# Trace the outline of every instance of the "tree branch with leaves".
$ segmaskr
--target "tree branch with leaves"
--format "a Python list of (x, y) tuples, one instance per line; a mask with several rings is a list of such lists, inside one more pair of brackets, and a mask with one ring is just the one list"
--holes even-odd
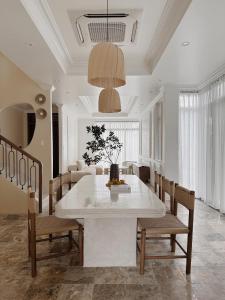
[(92, 163), (97, 164), (98, 162), (103, 161), (111, 165), (112, 164), (116, 164), (123, 146), (123, 145), (113, 131), (110, 131), (106, 137), (105, 138), (105, 134), (106, 130), (105, 125), (100, 126), (96, 125), (92, 126), (88, 126), (86, 127), (87, 131), (87, 133), (92, 135), (93, 139), (92, 141), (87, 142), (86, 150), (89, 152), (85, 152), (82, 157), (87, 165), (94, 164)]

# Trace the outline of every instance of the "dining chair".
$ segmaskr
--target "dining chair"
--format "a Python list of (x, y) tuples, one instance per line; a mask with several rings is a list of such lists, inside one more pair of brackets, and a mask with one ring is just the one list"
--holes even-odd
[[(53, 258), (65, 255), (70, 253), (72, 254), (77, 253), (79, 254), (80, 264), (83, 265), (83, 230), (81, 225), (74, 220), (68, 219), (64, 219), (58, 218), (52, 215), (48, 216), (37, 216), (37, 205), (35, 197), (35, 193), (28, 189), (28, 252), (31, 262), (32, 277), (35, 277), (37, 274), (37, 261)], [(68, 237), (69, 241), (69, 246), (67, 251), (52, 254), (44, 255), (46, 256), (37, 257), (37, 251), (36, 247), (39, 242), (49, 241), (49, 237), (45, 238), (42, 236), (48, 236), (51, 234), (58, 234), (51, 239), (58, 239)], [(73, 230), (78, 230), (79, 234), (79, 248), (73, 238)], [(72, 251), (73, 245), (77, 246), (77, 252)]]
[(59, 176), (55, 178), (50, 180), (49, 183), (49, 215), (52, 215), (54, 210), (54, 203), (59, 201), (61, 199), (60, 182), (60, 176)]
[[(67, 172), (63, 174), (61, 174), (57, 177), (49, 181), (49, 215), (53, 215), (55, 210), (54, 208), (55, 204), (56, 203), (62, 198), (63, 194), (63, 189), (64, 185), (67, 185), (69, 191), (72, 187), (71, 172)], [(78, 222), (77, 223), (83, 227), (84, 220), (80, 219), (76, 221)], [(49, 235), (49, 239), (50, 243), (53, 239), (52, 238), (52, 234)]]
[(154, 171), (154, 191), (158, 196), (161, 200), (161, 191), (162, 179), (162, 175), (158, 173), (156, 172), (158, 171)]
[[(141, 231), (140, 246), (138, 247), (140, 250), (140, 274), (144, 274), (145, 259), (167, 259), (186, 258), (186, 274), (190, 274), (191, 270), (192, 243), (193, 231), (194, 206), (195, 200), (195, 191), (190, 191), (180, 186), (176, 185), (175, 184), (174, 207), (173, 214), (167, 214), (161, 218), (142, 218), (138, 219), (138, 225)], [(146, 255), (146, 240), (148, 234), (148, 240), (161, 239), (169, 239), (171, 243), (171, 252), (175, 252), (175, 245), (177, 244), (184, 254), (185, 255)], [(189, 211), (188, 218), (188, 225), (183, 224), (177, 217), (177, 212), (178, 204), (183, 206)], [(176, 234), (183, 234), (187, 235), (187, 246), (186, 251), (183, 247), (176, 239)], [(163, 237), (158, 235), (168, 235), (169, 233), (170, 237)]]
[(161, 199), (165, 204), (166, 206), (166, 197), (168, 194), (169, 198), (169, 209), (167, 209), (167, 213), (173, 213), (174, 207), (174, 198), (175, 186), (174, 182), (169, 180), (170, 179), (165, 178), (165, 176), (162, 176), (161, 185)]
[(62, 198), (64, 190), (64, 189), (65, 184), (68, 188), (68, 190), (70, 190), (72, 186), (72, 182), (71, 171), (64, 173), (59, 175), (60, 179), (60, 199)]

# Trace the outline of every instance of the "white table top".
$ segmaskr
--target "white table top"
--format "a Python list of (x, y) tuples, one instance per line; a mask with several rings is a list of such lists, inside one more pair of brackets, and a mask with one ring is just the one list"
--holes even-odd
[(86, 175), (56, 204), (55, 211), (55, 216), (63, 218), (121, 218), (156, 217), (161, 217), (165, 215), (166, 211), (165, 206), (159, 198), (135, 175), (122, 175), (120, 178), (125, 180), (131, 187), (131, 193), (112, 194), (106, 184), (109, 178), (109, 175)]

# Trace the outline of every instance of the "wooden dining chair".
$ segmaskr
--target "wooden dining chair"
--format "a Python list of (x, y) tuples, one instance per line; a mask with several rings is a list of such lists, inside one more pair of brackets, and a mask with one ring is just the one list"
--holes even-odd
[[(141, 236), (139, 250), (140, 248), (140, 274), (144, 274), (145, 259), (167, 259), (186, 258), (186, 274), (190, 274), (191, 270), (192, 243), (193, 231), (194, 206), (195, 200), (195, 193), (184, 188), (180, 186), (176, 185), (175, 187), (174, 206), (173, 214), (167, 214), (161, 218), (142, 218), (138, 219), (138, 225), (141, 231)], [(161, 255), (163, 256), (155, 255), (146, 255), (146, 238), (148, 234), (148, 240), (159, 239), (169, 239), (171, 242), (171, 252), (175, 252), (175, 245), (177, 244), (184, 254), (185, 255)], [(189, 213), (188, 222), (187, 226), (180, 221), (177, 217), (177, 211), (178, 203), (188, 209)], [(182, 246), (176, 239), (177, 234), (187, 234), (187, 246), (186, 251)], [(168, 237), (157, 236), (159, 235), (167, 235), (171, 235)]]
[(166, 206), (166, 197), (168, 194), (169, 198), (169, 209), (167, 209), (167, 213), (173, 213), (174, 207), (174, 198), (175, 186), (174, 182), (169, 180), (163, 176), (162, 175), (161, 186), (161, 199), (165, 204)]
[(154, 171), (154, 191), (161, 200), (161, 193), (162, 191), (161, 192), (162, 180), (162, 175), (158, 173), (156, 172), (158, 171)]
[(70, 190), (72, 186), (72, 182), (71, 171), (64, 173), (59, 175), (60, 179), (60, 199), (62, 198), (64, 190), (64, 186), (66, 185), (68, 189), (69, 190)]
[[(31, 262), (32, 277), (35, 277), (37, 274), (37, 261), (53, 258), (71, 253), (79, 253), (80, 264), (83, 265), (83, 230), (81, 225), (74, 220), (68, 219), (64, 219), (58, 218), (52, 215), (39, 217), (37, 215), (37, 210), (36, 206), (35, 193), (30, 191), (30, 188), (28, 191), (28, 251)], [(67, 251), (59, 253), (49, 254), (41, 257), (37, 257), (37, 253), (36, 246), (38, 242), (49, 241), (49, 238), (43, 238), (43, 236), (48, 236), (51, 234), (58, 234), (51, 239), (56, 239), (68, 237), (69, 241), (69, 246)], [(73, 230), (78, 230), (79, 234), (79, 248), (73, 238)], [(74, 245), (78, 248), (76, 252), (71, 251)]]
[(61, 199), (60, 182), (60, 176), (59, 176), (55, 178), (50, 180), (49, 183), (49, 215), (52, 215), (54, 211), (54, 206), (55, 202), (57, 202)]

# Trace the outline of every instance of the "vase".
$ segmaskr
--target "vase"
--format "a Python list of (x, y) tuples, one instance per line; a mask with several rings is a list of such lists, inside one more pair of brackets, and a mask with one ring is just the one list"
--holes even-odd
[(119, 165), (117, 164), (111, 164), (110, 169), (110, 181), (113, 179), (118, 179), (119, 181)]

